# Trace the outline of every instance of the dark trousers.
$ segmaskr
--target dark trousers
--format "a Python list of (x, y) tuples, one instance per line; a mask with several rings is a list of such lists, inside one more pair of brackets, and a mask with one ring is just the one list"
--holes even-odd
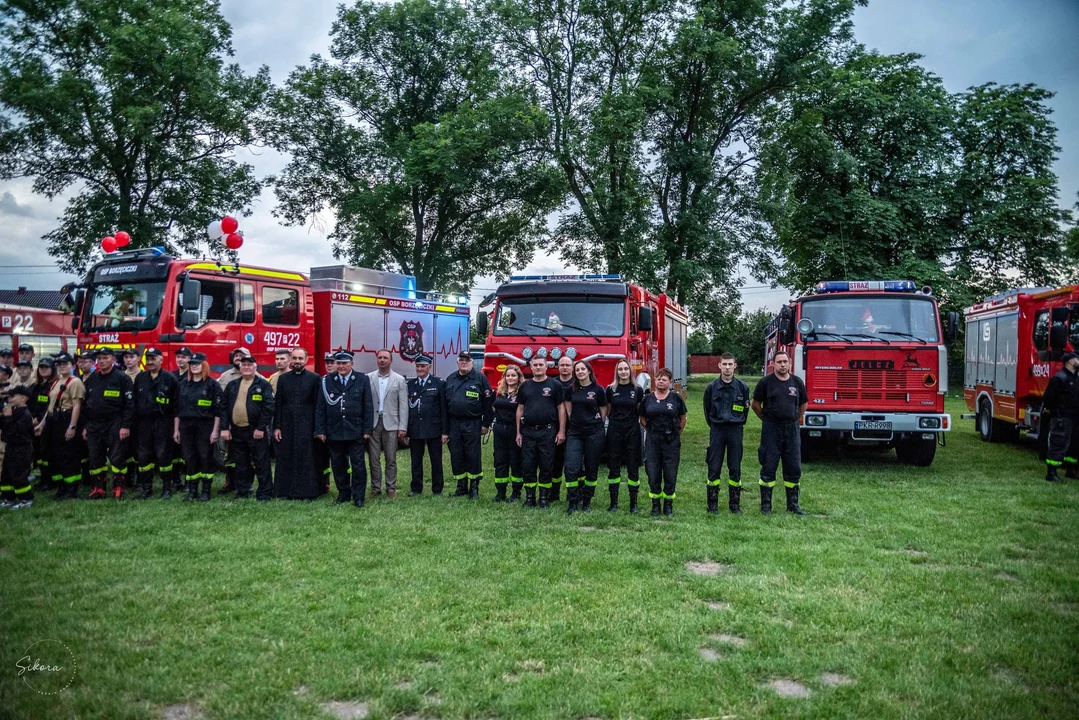
[(707, 481), (709, 485), (715, 486), (721, 484), (721, 474), (724, 458), (726, 456), (729, 477), (728, 482), (730, 486), (741, 487), (741, 464), (743, 453), (743, 440), (744, 426), (740, 424), (714, 425), (710, 430), (710, 440), (706, 456), (708, 471)]
[(605, 438), (603, 425), (599, 424), (595, 429), (569, 430), (564, 444), (565, 448), (565, 480), (567, 488), (578, 487), (582, 477), (584, 485), (591, 488), (595, 487), (597, 483), (598, 471)]
[(629, 422), (612, 422), (608, 425), (606, 437), (607, 448), (608, 478), (610, 484), (619, 484), (621, 467), (625, 467), (627, 471), (627, 486), (640, 486), (639, 475), (641, 444), (641, 428), (639, 422), (635, 421)]
[(441, 494), (444, 484), (443, 459), (443, 450), (440, 435), (432, 438), (409, 438), (409, 444), (411, 459), (411, 491), (418, 493), (422, 492), (424, 479), (423, 459), (426, 451), (430, 458), (432, 481), (431, 486), (433, 494)]
[(522, 448), (516, 444), (516, 424), (500, 422), (495, 423), (493, 430), (494, 479), (495, 483), (522, 482)]
[(522, 458), (521, 462), (524, 487), (531, 487), (550, 488), (552, 481), (552, 475), (557, 447), (555, 440), (557, 433), (557, 427), (552, 424), (548, 425), (528, 427), (522, 424), (521, 428), (522, 442)]
[(565, 473), (566, 455), (568, 445), (564, 442), (563, 444), (555, 446), (551, 473), (552, 482), (559, 483), (563, 482)]
[(316, 441), (314, 444), (314, 452), (316, 467), (319, 473), (320, 494), (325, 493), (328, 489), (332, 472), (330, 464), (330, 459), (329, 450), (325, 442)]
[(95, 477), (98, 487), (103, 484), (105, 474), (111, 472), (114, 476), (122, 478), (126, 470), (127, 461), (129, 457), (128, 442), (119, 440), (121, 421), (119, 417), (109, 420), (90, 421), (86, 427), (90, 476)]
[(172, 479), (174, 443), (172, 436), (174, 417), (156, 414), (140, 416), (137, 427), (138, 431), (136, 438), (136, 456), (140, 484), (151, 484), (155, 469), (160, 473), (163, 481)]
[(1066, 464), (1070, 468), (1074, 468), (1079, 460), (1079, 422), (1071, 418), (1054, 415), (1050, 417), (1046, 463), (1052, 467), (1059, 467)]
[(346, 499), (358, 499), (366, 495), (367, 477), (367, 472), (365, 464), (366, 448), (366, 441), (362, 437), (354, 440), (328, 440), (327, 444), (329, 452), (331, 468), (337, 490)]
[(72, 411), (61, 411), (49, 416), (46, 427), (50, 437), (49, 447), (50, 451), (50, 461), (49, 470), (54, 481), (67, 485), (78, 483), (81, 477), (81, 462), (85, 455), (85, 444), (81, 437), (81, 432), (77, 431), (74, 438), (70, 440), (66, 440), (66, 433), (70, 424)]
[(269, 453), (270, 446), (268, 430), (261, 439), (254, 439), (255, 426), (231, 428), (230, 457), (235, 468), (234, 473), (237, 497), (250, 496), (254, 477), (258, 477), (257, 499), (270, 499), (273, 494), (273, 485)]
[(645, 450), (645, 465), (649, 486), (649, 497), (653, 499), (675, 499), (678, 468), (680, 460), (680, 433), (676, 430), (669, 433), (656, 432), (651, 429), (647, 432)]
[(778, 465), (782, 461), (782, 473), (785, 487), (793, 488), (798, 485), (801, 473), (800, 456), (800, 430), (797, 422), (787, 423), (778, 423), (764, 419), (762, 423), (761, 442), (758, 455), (761, 466), (760, 477), (760, 485), (766, 487), (774, 487)]
[(469, 418), (465, 419), (451, 418), (449, 424), (449, 446), (451, 461), (451, 470), (455, 481), (470, 480), (482, 478), (481, 436), (481, 418)]
[(203, 418), (201, 419), (181, 419), (179, 426), (181, 437), (181, 450), (184, 462), (185, 478), (186, 482), (213, 481), (215, 466), (214, 456), (215, 446), (209, 441), (214, 425), (214, 419)]
[(33, 500), (33, 494), (30, 483), (29, 476), (33, 463), (33, 444), (30, 440), (22, 444), (8, 443), (5, 452), (3, 466), (0, 470), (0, 493), (5, 501), (14, 502)]

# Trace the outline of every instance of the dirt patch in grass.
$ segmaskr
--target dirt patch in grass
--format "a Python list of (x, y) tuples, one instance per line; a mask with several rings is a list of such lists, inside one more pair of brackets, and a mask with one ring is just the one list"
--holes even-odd
[(716, 611), (720, 611), (730, 609), (730, 604), (726, 602), (720, 601), (706, 601), (706, 606), (710, 609)]
[(1079, 604), (1063, 602), (1065, 603), (1053, 603), (1051, 606), (1052, 610), (1058, 614), (1065, 616), (1072, 616), (1079, 613)]
[(199, 720), (205, 716), (195, 705), (189, 704), (180, 704), (165, 706), (162, 710), (164, 720)]
[(836, 686), (851, 685), (856, 683), (855, 679), (836, 673), (823, 673), (818, 678), (821, 683), (828, 686)]
[(595, 526), (586, 525), (584, 526), (579, 526), (578, 530), (583, 532), (587, 532), (596, 531), (598, 528)]
[(530, 659), (528, 660), (520, 661), (515, 664), (514, 670), (503, 675), (503, 680), (510, 682), (518, 682), (525, 675), (530, 674), (542, 676), (544, 668), (543, 660), (534, 660)]
[(690, 561), (685, 564), (685, 568), (693, 574), (705, 576), (716, 576), (724, 573), (730, 570), (730, 565), (708, 560), (703, 561)]
[(361, 720), (369, 715), (369, 705), (365, 702), (343, 701), (330, 701), (320, 704), (322, 710), (342, 720)]
[(708, 636), (710, 640), (715, 642), (734, 646), (739, 648), (744, 647), (748, 644), (748, 640), (744, 638), (727, 634), (713, 634)]
[(407, 690), (413, 688), (413, 683), (408, 680), (403, 680), (395, 683), (395, 688), (402, 690)]
[(702, 647), (699, 650), (700, 657), (707, 662), (715, 662), (721, 659), (721, 654), (712, 648)]
[(769, 687), (782, 697), (801, 698), (807, 698), (811, 695), (809, 689), (803, 685), (793, 680), (783, 678), (774, 680), (767, 684), (765, 687)]
[(1001, 572), (993, 576), (997, 579), (1013, 582), (1019, 582), (1019, 577), (1013, 573), (1007, 572)]
[(297, 697), (304, 697), (308, 696), (309, 692), (309, 688), (305, 685), (301, 685), (293, 691), (293, 695)]

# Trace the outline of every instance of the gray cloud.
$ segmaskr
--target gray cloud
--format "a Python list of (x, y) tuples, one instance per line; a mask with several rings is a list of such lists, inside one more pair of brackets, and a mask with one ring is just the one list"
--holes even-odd
[(30, 218), (36, 217), (36, 214), (31, 206), (20, 204), (11, 191), (4, 191), (0, 197), (0, 214), (12, 215)]

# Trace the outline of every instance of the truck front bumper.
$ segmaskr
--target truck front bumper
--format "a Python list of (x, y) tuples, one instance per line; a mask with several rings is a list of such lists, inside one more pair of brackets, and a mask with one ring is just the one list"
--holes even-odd
[(897, 436), (920, 435), (934, 435), (951, 430), (951, 414), (925, 413), (850, 412), (815, 412), (811, 409), (807, 409), (801, 427), (805, 431), (812, 437), (820, 437), (826, 434), (840, 433), (853, 439), (878, 442), (887, 441)]

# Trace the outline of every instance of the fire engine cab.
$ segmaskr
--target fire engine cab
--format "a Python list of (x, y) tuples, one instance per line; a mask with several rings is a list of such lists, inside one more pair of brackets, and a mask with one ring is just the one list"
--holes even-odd
[[(842, 443), (894, 447), (901, 462), (928, 467), (951, 424), (950, 416), (943, 411), (948, 384), (947, 351), (936, 302), (927, 287), (919, 291), (911, 280), (889, 281), (826, 281), (818, 284), (815, 291), (784, 306), (769, 327), (766, 343), (766, 372), (772, 372), (775, 353), (781, 349), (790, 355), (794, 373), (803, 379), (810, 402), (801, 423), (803, 459), (810, 460), (815, 448)], [(958, 313), (950, 313), (948, 329), (952, 340), (957, 329)]]
[(619, 360), (627, 358), (635, 374), (635, 382), (648, 388), (656, 370), (666, 367), (672, 371), (675, 385), (686, 383), (688, 313), (664, 294), (657, 295), (626, 281), (621, 275), (585, 274), (514, 276), (498, 287), (489, 302), (493, 302), (493, 309), (477, 314), (477, 329), (485, 339), (484, 373), (492, 386), (496, 386), (507, 366), (512, 363), (525, 369), (534, 356), (547, 358), (549, 364), (555, 364), (562, 356), (589, 361), (599, 384), (608, 385), (614, 381), (614, 367)]
[(1041, 400), (1050, 378), (1061, 369), (1061, 359), (1064, 353), (1079, 348), (1079, 284), (1057, 288), (1028, 288), (1014, 289), (992, 296), (965, 310), (964, 398), (968, 409), (976, 413), (976, 425), (982, 440), (996, 442), (1014, 438), (1020, 430), (1028, 431), (1028, 436), (1044, 444), (1045, 438), (1041, 430)]

